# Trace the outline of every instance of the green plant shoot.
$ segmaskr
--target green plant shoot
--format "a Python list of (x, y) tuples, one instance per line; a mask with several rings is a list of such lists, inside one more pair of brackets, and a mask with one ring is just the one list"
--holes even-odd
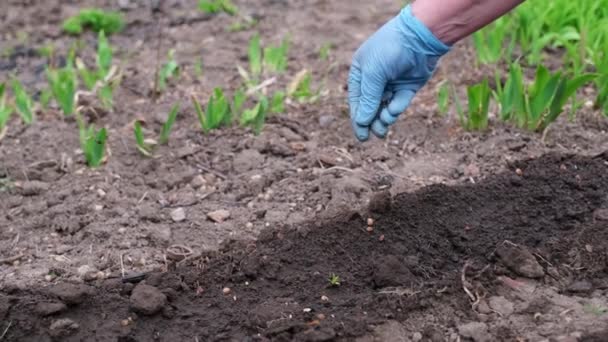
[(231, 123), (232, 118), (230, 105), (221, 88), (215, 88), (213, 93), (208, 102), (206, 111), (203, 111), (199, 102), (193, 96), (192, 98), (193, 104), (202, 129), (205, 133), (209, 131)]
[(270, 105), (270, 112), (278, 114), (279, 113), (283, 113), (285, 110), (284, 104), (286, 95), (284, 91), (278, 91), (273, 94)]
[(327, 42), (323, 44), (319, 50), (319, 58), (322, 60), (327, 60), (329, 57), (331, 53), (332, 45), (330, 42)]
[(438, 91), (437, 100), (439, 112), (442, 114), (446, 114), (448, 112), (450, 103), (449, 100), (449, 85), (447, 81), (445, 81), (441, 83), (441, 84)]
[(159, 143), (162, 144), (166, 144), (168, 141), (171, 130), (176, 118), (179, 111), (179, 104), (175, 104), (172, 108), (165, 123), (163, 124), (159, 139)]
[(238, 7), (231, 2), (231, 0), (199, 0), (199, 9), (206, 13), (213, 14), (221, 12), (224, 12), (232, 16), (238, 14)]
[(107, 132), (104, 127), (97, 131), (93, 125), (91, 125), (87, 128), (81, 116), (76, 112), (76, 119), (78, 124), (81, 147), (88, 165), (90, 167), (94, 168), (100, 166), (104, 159), (107, 139)]
[(280, 46), (276, 47), (268, 47), (264, 48), (263, 63), (266, 69), (271, 72), (284, 72), (287, 67), (288, 55), (289, 43), (288, 39), (284, 39)]
[(77, 90), (77, 78), (73, 67), (69, 64), (60, 69), (53, 69), (47, 68), (46, 72), (51, 92), (56, 101), (59, 105), (66, 116), (72, 115), (75, 110), (75, 94)]
[(64, 21), (63, 26), (63, 30), (70, 34), (77, 35), (82, 33), (84, 29), (89, 28), (95, 32), (99, 32), (103, 31), (107, 34), (113, 34), (121, 31), (124, 27), (124, 20), (121, 14), (118, 12), (105, 11), (100, 9), (84, 9), (80, 11), (78, 15), (71, 17)]
[(246, 94), (243, 90), (239, 88), (235, 93), (233, 97), (232, 108), (232, 113), (233, 117), (238, 117), (243, 106), (247, 98)]
[(158, 87), (157, 91), (163, 91), (166, 87), (168, 79), (179, 77), (179, 71), (180, 67), (174, 57), (175, 51), (171, 49), (168, 54), (168, 61), (164, 64), (159, 72), (158, 79)]
[(10, 106), (8, 106), (6, 102), (5, 83), (1, 83), (0, 86), (0, 140), (5, 133), (8, 122), (13, 110)]
[(140, 121), (136, 121), (134, 124), (134, 132), (137, 148), (139, 152), (143, 155), (148, 157), (152, 155), (151, 150), (151, 146), (150, 146), (145, 142), (143, 132)]
[(268, 110), (268, 101), (266, 97), (262, 96), (258, 102), (253, 108), (245, 110), (242, 115), (240, 120), (241, 126), (251, 126), (253, 129), (255, 135), (259, 135), (263, 127), (266, 117)]
[(13, 78), (12, 85), (13, 91), (15, 98), (15, 103), (17, 111), (21, 117), (24, 123), (28, 124), (32, 123), (34, 119), (33, 106), (33, 102), (31, 98), (27, 93), (24, 88), (21, 84), (19, 80)]
[(328, 281), (329, 281), (330, 286), (335, 287), (337, 287), (341, 285), (341, 280), (339, 276), (337, 275), (332, 273), (329, 277)]
[(260, 37), (257, 32), (250, 41), (248, 51), (250, 70), (251, 74), (256, 77), (260, 75), (262, 71), (262, 51), (260, 43)]

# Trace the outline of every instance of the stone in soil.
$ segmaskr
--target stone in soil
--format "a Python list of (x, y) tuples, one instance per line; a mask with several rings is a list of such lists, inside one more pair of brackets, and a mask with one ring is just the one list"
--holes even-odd
[(186, 218), (186, 214), (184, 209), (182, 208), (177, 208), (172, 211), (170, 215), (171, 215), (172, 220), (175, 222), (181, 222), (185, 220)]
[(514, 311), (514, 304), (508, 300), (504, 297), (500, 296), (494, 296), (488, 299), (488, 303), (489, 307), (495, 312), (499, 313), (503, 317), (507, 317), (511, 315)]
[(58, 337), (65, 336), (69, 335), (75, 332), (79, 328), (79, 324), (71, 319), (67, 318), (61, 318), (63, 319), (58, 319), (52, 322), (49, 328), (50, 335), (54, 337)]
[(50, 187), (48, 183), (43, 182), (39, 181), (27, 181), (23, 183), (22, 188), (22, 194), (25, 196), (35, 196), (47, 191)]
[(167, 301), (167, 297), (158, 288), (145, 284), (139, 284), (133, 289), (130, 300), (132, 310), (143, 315), (153, 315), (162, 310)]

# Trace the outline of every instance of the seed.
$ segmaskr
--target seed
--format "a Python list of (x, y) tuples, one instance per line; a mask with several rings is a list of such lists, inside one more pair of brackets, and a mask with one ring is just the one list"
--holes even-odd
[(369, 226), (373, 226), (374, 224), (374, 219), (372, 218), (368, 218), (367, 221), (367, 225)]
[(523, 175), (523, 171), (519, 168), (518, 167), (515, 171), (516, 174), (520, 176)]
[(323, 295), (322, 297), (321, 295), (321, 300), (324, 301), (329, 301), (329, 298), (327, 296)]
[(227, 295), (231, 293), (231, 289), (227, 287), (224, 287), (222, 291), (224, 295)]
[(323, 314), (321, 313), (317, 315), (317, 317), (319, 320), (323, 320), (327, 317)]
[(380, 242), (384, 241), (385, 237), (386, 236), (382, 235), (379, 237), (379, 241), (382, 241)]
[(374, 228), (371, 226), (369, 226), (366, 228), (367, 232), (371, 232), (370, 233), (374, 231)]

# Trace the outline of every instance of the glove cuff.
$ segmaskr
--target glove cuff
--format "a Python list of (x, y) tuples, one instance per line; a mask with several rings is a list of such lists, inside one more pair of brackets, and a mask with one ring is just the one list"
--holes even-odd
[(408, 5), (400, 11), (399, 17), (401, 22), (407, 30), (416, 35), (419, 39), (420, 44), (419, 48), (423, 49), (426, 54), (429, 55), (441, 56), (450, 51), (451, 47), (438, 39), (427, 26), (414, 16), (411, 9), (411, 5)]

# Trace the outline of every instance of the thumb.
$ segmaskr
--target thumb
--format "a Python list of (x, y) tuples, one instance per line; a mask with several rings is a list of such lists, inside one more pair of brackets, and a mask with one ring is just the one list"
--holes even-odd
[(382, 111), (380, 115), (380, 119), (383, 123), (387, 125), (391, 125), (395, 123), (399, 115), (405, 111), (410, 104), (412, 100), (416, 93), (411, 90), (402, 90), (395, 92), (393, 98), (386, 108)]
[(372, 74), (368, 73), (364, 73), (362, 77), (361, 86), (361, 95), (355, 121), (358, 125), (365, 126), (371, 125), (378, 112), (381, 102), (386, 84), (386, 79), (381, 75), (377, 73)]

